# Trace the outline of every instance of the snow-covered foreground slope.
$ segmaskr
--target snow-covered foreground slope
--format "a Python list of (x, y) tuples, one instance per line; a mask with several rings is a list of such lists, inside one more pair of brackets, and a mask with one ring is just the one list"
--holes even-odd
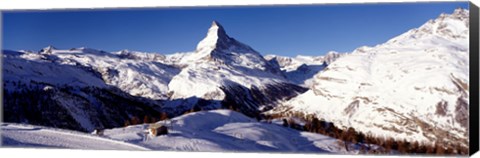
[[(328, 152), (339, 153), (348, 153), (344, 148), (338, 144), (336, 139), (321, 135), (307, 132), (303, 132), (281, 126), (282, 125), (259, 122), (240, 113), (228, 110), (212, 110), (192, 113), (180, 116), (165, 122), (161, 121), (156, 124), (164, 124), (169, 127), (169, 134), (155, 137), (144, 134), (149, 125), (138, 125), (119, 128), (109, 130), (105, 130), (105, 136), (112, 139), (119, 140), (142, 146), (148, 148), (158, 150), (193, 151), (220, 151), (277, 152), (307, 152), (324, 153)], [(357, 153), (359, 150), (353, 150), (349, 153)]]
[(318, 153), (348, 153), (352, 154), (360, 152), (358, 146), (350, 144), (349, 151), (345, 150), (344, 146), (339, 144), (337, 139), (315, 133), (303, 132), (284, 127), (278, 124), (259, 122), (240, 113), (228, 110), (214, 110), (191, 113), (168, 120), (155, 123), (168, 126), (169, 130), (169, 134), (155, 137), (151, 135), (147, 135), (146, 131), (150, 125), (146, 124), (128, 126), (120, 128), (108, 129), (104, 131), (104, 135), (100, 136), (72, 131), (56, 129), (47, 127), (19, 124), (3, 123), (1, 127), (2, 145), (10, 147), (41, 147), (64, 148), (87, 149), (143, 150), (199, 151), (225, 151), (248, 152), (285, 152)]
[(74, 131), (64, 130), (39, 126), (34, 126), (30, 125), (20, 124), (2, 123), (0, 127), (1, 137), (2, 143), (0, 144), (4, 147), (19, 147), (52, 148), (61, 148), (84, 149), (94, 149), (127, 150), (147, 150), (149, 149), (140, 146), (120, 141), (113, 140), (104, 138), (89, 134)]
[(468, 10), (458, 9), (452, 14), (442, 14), (437, 19), (429, 21), (417, 29), (413, 29), (382, 44), (374, 47), (362, 47), (330, 64), (324, 71), (317, 74), (314, 78), (314, 84), (311, 90), (288, 101), (285, 105), (293, 110), (316, 115), (320, 118), (333, 122), (341, 127), (352, 127), (359, 131), (376, 135), (382, 137), (392, 137), (399, 140), (434, 142), (457, 143), (468, 146), (469, 66), (468, 37)]

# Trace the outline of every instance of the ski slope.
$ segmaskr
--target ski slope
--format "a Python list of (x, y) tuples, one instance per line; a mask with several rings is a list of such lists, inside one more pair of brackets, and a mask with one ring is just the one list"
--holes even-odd
[(78, 132), (67, 130), (62, 130), (53, 128), (21, 124), (1, 123), (1, 137), (3, 147), (13, 147), (58, 148), (87, 149), (112, 150), (150, 150), (143, 147), (128, 143), (123, 142), (104, 138), (97, 136), (85, 133)]

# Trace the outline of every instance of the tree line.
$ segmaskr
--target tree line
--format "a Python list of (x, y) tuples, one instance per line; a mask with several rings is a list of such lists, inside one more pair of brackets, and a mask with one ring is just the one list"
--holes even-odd
[[(279, 113), (261, 116), (268, 122), (274, 119), (282, 119), (283, 123), (283, 126), (302, 131), (306, 131), (314, 133), (317, 133), (335, 138), (339, 140), (338, 143), (343, 146), (344, 146), (346, 151), (352, 150), (349, 145), (353, 145), (359, 148), (359, 153), (364, 154), (389, 154), (393, 153), (404, 154), (412, 154), (443, 155), (468, 155), (468, 148), (458, 143), (449, 143), (440, 141), (436, 141), (434, 144), (430, 143), (415, 141), (411, 142), (404, 139), (397, 139), (390, 137), (381, 137), (363, 133), (351, 127), (344, 129), (338, 128), (334, 123), (325, 121), (320, 119), (314, 115), (310, 114), (306, 115), (300, 112), (292, 112), (288, 113)], [(304, 125), (300, 125), (293, 120), (292, 117), (300, 118), (304, 121)], [(378, 146), (376, 148), (372, 145)]]
[(162, 112), (157, 116), (145, 115), (144, 114), (143, 119), (139, 119), (143, 117), (133, 116), (132, 117), (124, 122), (124, 127), (132, 125), (143, 124), (155, 123), (159, 121), (162, 121), (167, 120), (170, 118), (166, 112)]

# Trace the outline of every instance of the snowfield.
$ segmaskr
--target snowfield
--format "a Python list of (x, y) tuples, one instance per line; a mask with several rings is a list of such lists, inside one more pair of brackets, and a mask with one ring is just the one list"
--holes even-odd
[(262, 122), (257, 121), (237, 112), (229, 110), (213, 110), (191, 113), (165, 121), (161, 121), (156, 123), (166, 125), (169, 129), (169, 134), (155, 137), (147, 134), (146, 131), (150, 125), (146, 124), (134, 125), (121, 128), (108, 129), (104, 131), (104, 136), (100, 136), (72, 131), (36, 126), (22, 124), (2, 123), (1, 128), (2, 142), (3, 146), (16, 147), (48, 147), (63, 148), (86, 149), (109, 149), (132, 150), (161, 150), (184, 151), (221, 151), (244, 152), (290, 152), (313, 153), (347, 153), (354, 154), (359, 152), (353, 145), (349, 149), (352, 151), (346, 151), (343, 146), (339, 145), (336, 139), (326, 136), (318, 134), (300, 131), (284, 127), (280, 125)]
[(2, 146), (7, 147), (13, 147), (58, 148), (86, 149), (113, 150), (149, 150), (149, 149), (139, 146), (132, 144), (114, 140), (108, 139), (85, 133), (67, 130), (61, 130), (61, 129), (38, 126), (28, 125), (24, 124), (2, 123), (1, 126), (1, 134)]
[(170, 128), (168, 136), (160, 136), (154, 137), (144, 134), (149, 125), (141, 125), (129, 126), (125, 128), (118, 128), (105, 131), (106, 137), (117, 140), (120, 140), (156, 150), (193, 151), (237, 151), (260, 152), (312, 152), (321, 153), (325, 152), (346, 153), (345, 149), (336, 145), (336, 139), (321, 135), (306, 132), (302, 132), (292, 129), (286, 128), (280, 125), (259, 122), (240, 113), (228, 110), (212, 110), (192, 113), (180, 116), (167, 121), (161, 121), (157, 124), (163, 124)]

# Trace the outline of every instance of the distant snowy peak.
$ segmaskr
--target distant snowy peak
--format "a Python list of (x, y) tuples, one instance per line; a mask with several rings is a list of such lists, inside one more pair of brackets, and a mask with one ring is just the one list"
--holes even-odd
[(258, 53), (250, 47), (228, 36), (224, 28), (219, 22), (215, 21), (213, 21), (211, 26), (208, 31), (206, 37), (198, 43), (196, 50), (196, 52), (200, 53), (201, 52), (207, 52), (207, 53), (211, 52), (215, 50), (224, 50), (224, 51), (228, 50), (233, 51), (237, 50), (238, 51), (242, 50), (243, 52), (254, 53)]
[(312, 81), (313, 76), (318, 73), (325, 69), (328, 65), (336, 60), (346, 54), (331, 51), (323, 56), (311, 56), (299, 55), (295, 57), (291, 57), (272, 55), (268, 55), (264, 58), (269, 61), (272, 65), (276, 64), (281, 70), (286, 79), (295, 84), (305, 87), (311, 87), (313, 82)]
[(282, 71), (284, 71), (288, 72), (297, 70), (297, 69), (303, 65), (328, 65), (340, 57), (344, 55), (344, 53), (340, 53), (333, 51), (331, 51), (322, 56), (315, 56), (297, 55), (296, 57), (292, 57), (273, 55), (266, 55), (265, 58), (266, 60), (271, 61), (276, 60)]
[(50, 45), (51, 46), (48, 46), (39, 51), (38, 54), (50, 55), (54, 55), (67, 56), (76, 54), (77, 55), (81, 54), (86, 55), (105, 55), (109, 56), (114, 54), (111, 53), (106, 51), (94, 49), (92, 48), (83, 47), (66, 49), (59, 49), (55, 47)]
[(294, 84), (285, 79), (278, 65), (279, 64), (269, 62), (259, 53), (247, 45), (240, 42), (230, 37), (226, 34), (225, 30), (218, 22), (214, 21), (211, 26), (205, 38), (199, 42), (196, 52), (184, 54), (175, 54), (166, 57), (170, 60), (178, 60), (182, 68), (178, 75), (174, 76), (168, 85), (170, 100), (184, 100), (188, 98), (189, 102), (172, 102), (172, 107), (195, 105), (204, 109), (213, 107), (218, 109), (221, 105), (226, 106), (235, 106), (244, 112), (253, 114), (267, 105), (286, 98), (294, 96), (306, 90)]
[(134, 51), (126, 50), (127, 49), (116, 52), (113, 52), (113, 54), (115, 54), (119, 56), (120, 58), (129, 59), (140, 60), (149, 61), (153, 61), (166, 62), (166, 56), (158, 53), (151, 53)]
[(203, 40), (200, 41), (194, 54), (191, 55), (186, 59), (190, 61), (195, 61), (195, 63), (208, 63), (216, 65), (227, 65), (232, 67), (254, 69), (258, 70), (265, 71), (276, 74), (280, 74), (279, 69), (265, 60), (262, 55), (253, 49), (249, 46), (238, 41), (228, 36), (223, 26), (216, 21), (213, 21), (211, 27), (210, 27), (206, 36)]
[(50, 45), (46, 47), (41, 50), (40, 49), (40, 53), (51, 54), (52, 51), (57, 49), (51, 45)]
[[(165, 56), (157, 53), (150, 53), (124, 50), (116, 52), (109, 52), (85, 47), (66, 49), (58, 49), (52, 46), (49, 46), (37, 52), (26, 52), (10, 53), (11, 55), (6, 57), (18, 59), (18, 63), (14, 60), (8, 61), (5, 65), (12, 65), (11, 72), (17, 72), (7, 76), (18, 76), (23, 77), (19, 70), (14, 70), (16, 65), (25, 64), (21, 62), (30, 62), (28, 65), (32, 71), (28, 77), (37, 82), (44, 82), (52, 84), (63, 83), (86, 83), (81, 86), (96, 85), (102, 87), (107, 85), (116, 87), (134, 96), (139, 96), (154, 99), (165, 99), (168, 89), (167, 85), (174, 76), (181, 71), (176, 65), (170, 65)], [(43, 63), (36, 67), (31, 66), (39, 62)], [(49, 76), (56, 76), (58, 79), (53, 79)], [(93, 76), (96, 80), (87, 77)], [(98, 79), (101, 84), (96, 83)], [(84, 70), (89, 73), (83, 73)], [(62, 71), (56, 70), (57, 69), (62, 69)]]
[(328, 52), (324, 57), (323, 55), (323, 61), (327, 63), (328, 64), (332, 63), (333, 62), (337, 59), (344, 55), (345, 55), (345, 53), (341, 53), (333, 51)]
[[(77, 56), (81, 54), (84, 55), (92, 55), (96, 56), (100, 55), (103, 56), (107, 56), (120, 59), (125, 59), (141, 61), (155, 61), (163, 63), (167, 62), (166, 56), (158, 53), (153, 53), (134, 51), (127, 50), (127, 49), (116, 52), (109, 52), (85, 47), (66, 49), (59, 49), (55, 47), (50, 45), (42, 49), (37, 53), (39, 54), (50, 55), (57, 55), (64, 56), (68, 58), (72, 58), (71, 54), (75, 56), (72, 57), (79, 57)], [(26, 52), (29, 53), (33, 53), (31, 52)]]

